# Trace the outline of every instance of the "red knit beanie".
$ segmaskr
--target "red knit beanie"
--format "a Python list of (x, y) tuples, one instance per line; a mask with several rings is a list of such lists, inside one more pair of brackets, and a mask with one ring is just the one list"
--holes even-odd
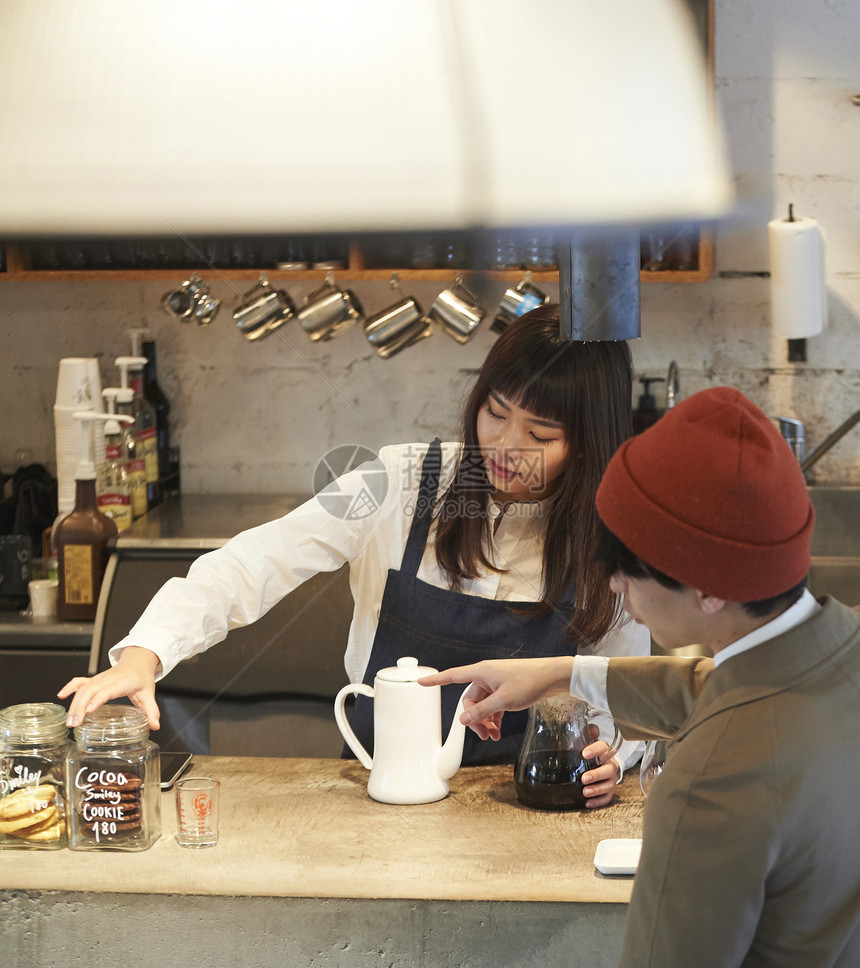
[(779, 595), (797, 584), (808, 572), (814, 514), (797, 460), (771, 420), (739, 391), (724, 386), (696, 393), (671, 410), (645, 432), (626, 441), (611, 459), (597, 492), (596, 507), (606, 526), (642, 561), (689, 587), (731, 601), (753, 601)]

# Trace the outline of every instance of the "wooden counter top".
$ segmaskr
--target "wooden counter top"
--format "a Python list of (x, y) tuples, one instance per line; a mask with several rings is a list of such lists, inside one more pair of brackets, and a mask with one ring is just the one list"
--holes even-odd
[(367, 797), (367, 772), (357, 761), (235, 757), (196, 757), (189, 775), (212, 776), (222, 780), (221, 839), (217, 847), (198, 851), (182, 848), (176, 843), (173, 793), (162, 794), (162, 837), (145, 853), (3, 850), (0, 866), (0, 890), (107, 892), (228, 896), (533, 901), (628, 902), (633, 877), (604, 877), (592, 865), (599, 840), (641, 836), (642, 797), (635, 774), (628, 775), (610, 808), (562, 813), (532, 811), (517, 803), (510, 766), (462, 768), (452, 779), (449, 797), (436, 803), (411, 806), (380, 804)]

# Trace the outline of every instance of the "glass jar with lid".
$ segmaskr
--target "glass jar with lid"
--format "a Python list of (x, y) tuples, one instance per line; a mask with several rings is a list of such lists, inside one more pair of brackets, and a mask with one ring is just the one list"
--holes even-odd
[(145, 714), (134, 706), (107, 704), (88, 714), (74, 730), (75, 744), (69, 751), (66, 762), (66, 774), (69, 793), (69, 844), (72, 850), (94, 850), (105, 849), (135, 851), (148, 849), (160, 836), (159, 747), (148, 739), (149, 729)]
[(0, 709), (0, 848), (53, 849), (65, 847), (67, 843), (66, 814), (65, 760), (69, 744), (65, 708), (52, 703), (24, 703)]

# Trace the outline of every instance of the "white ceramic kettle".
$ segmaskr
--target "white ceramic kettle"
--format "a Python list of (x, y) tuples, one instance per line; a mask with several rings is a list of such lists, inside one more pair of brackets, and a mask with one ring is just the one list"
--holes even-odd
[[(425, 687), (417, 683), (418, 678), (435, 673), (436, 669), (419, 665), (416, 658), (404, 657), (397, 660), (397, 666), (380, 669), (374, 679), (373, 687), (360, 683), (352, 683), (342, 688), (335, 699), (335, 718), (346, 743), (369, 771), (368, 795), (379, 802), (399, 804), (427, 803), (443, 799), (449, 792), (448, 780), (458, 770), (462, 758), (465, 728), (459, 721), (463, 703), (461, 695), (447, 739), (443, 746), (441, 738), (441, 688), (437, 686)], [(347, 719), (344, 700), (351, 694), (361, 694), (374, 699), (374, 754), (372, 758), (358, 740)]]

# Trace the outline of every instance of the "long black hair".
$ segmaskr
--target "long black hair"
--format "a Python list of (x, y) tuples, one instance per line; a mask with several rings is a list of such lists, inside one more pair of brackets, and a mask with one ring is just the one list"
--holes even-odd
[[(576, 589), (576, 605), (568, 629), (568, 638), (593, 643), (607, 633), (618, 616), (617, 601), (595, 559), (599, 523), (594, 503), (596, 489), (610, 456), (631, 433), (632, 366), (626, 342), (573, 342), (559, 336), (559, 305), (546, 305), (529, 312), (505, 329), (487, 356), (464, 408), (462, 429), (463, 451), (448, 489), (441, 499), (436, 526), (435, 549), (437, 561), (456, 589), (462, 579), (475, 578), (481, 570), (497, 570), (484, 553), (492, 527), (486, 512), (490, 488), (480, 455), (477, 436), (477, 417), (492, 390), (534, 415), (562, 423), (570, 456), (547, 502), (543, 558), (543, 591), (538, 610), (559, 606), (572, 583)], [(463, 508), (478, 509), (478, 513), (463, 513)]]

